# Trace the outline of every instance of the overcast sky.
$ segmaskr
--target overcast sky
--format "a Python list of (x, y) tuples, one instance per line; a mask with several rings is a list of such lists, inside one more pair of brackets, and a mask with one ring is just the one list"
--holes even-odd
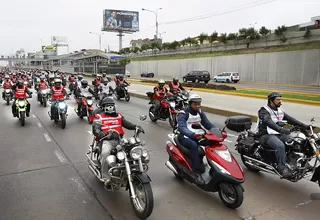
[[(123, 0), (117, 1), (95, 0), (56, 0), (52, 1), (44, 0), (2, 0), (0, 4), (0, 55), (10, 55), (14, 51), (22, 48), (29, 52), (40, 51), (41, 41), (43, 45), (50, 45), (51, 36), (64, 36), (69, 38), (70, 51), (99, 47), (98, 36), (90, 34), (88, 32), (100, 32), (103, 20), (103, 9), (113, 9), (139, 11), (140, 15), (140, 32), (135, 34), (127, 35), (123, 38), (123, 46), (129, 46), (130, 40), (140, 38), (153, 38), (155, 31), (155, 14), (147, 12), (140, 9), (145, 8), (152, 10), (162, 7), (159, 13), (159, 32), (167, 32), (162, 35), (164, 41), (180, 40), (189, 36), (196, 36), (202, 32), (211, 33), (216, 30), (218, 32), (236, 32), (239, 28), (248, 27), (256, 22), (255, 27), (265, 26), (273, 29), (282, 24), (289, 26), (310, 21), (311, 17), (320, 15), (320, 0), (223, 0), (202, 0), (196, 1), (176, 0)], [(105, 33), (102, 38), (102, 49), (107, 48), (109, 44), (111, 50), (118, 50), (118, 39), (114, 33)], [(162, 24), (167, 22), (201, 16), (204, 15), (215, 15), (208, 18), (184, 23)], [(61, 48), (59, 54), (66, 52), (66, 48)], [(241, 11), (239, 6), (248, 7)], [(253, 5), (261, 5), (256, 7)]]

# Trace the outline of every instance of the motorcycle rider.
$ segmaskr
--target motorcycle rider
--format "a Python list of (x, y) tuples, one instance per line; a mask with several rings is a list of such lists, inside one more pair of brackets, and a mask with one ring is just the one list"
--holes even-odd
[(278, 165), (278, 170), (281, 175), (286, 178), (290, 177), (292, 174), (286, 163), (285, 144), (284, 144), (288, 139), (288, 135), (290, 134), (290, 130), (280, 126), (280, 121), (284, 120), (288, 122), (288, 124), (300, 126), (308, 130), (310, 129), (310, 126), (303, 123), (286, 114), (280, 106), (282, 105), (282, 95), (278, 92), (272, 92), (268, 94), (268, 101), (267, 105), (263, 106), (258, 112), (258, 122), (257, 124), (259, 140), (262, 145), (273, 150), (275, 150), (275, 154)]
[(158, 82), (158, 86), (154, 87), (153, 101), (155, 105), (155, 117), (159, 118), (160, 108), (161, 104), (160, 100), (164, 98), (166, 94), (171, 95), (172, 95), (172, 93), (168, 91), (168, 90), (165, 86), (165, 81), (162, 79), (161, 78)]
[(47, 89), (48, 85), (45, 79), (46, 79), (45, 76), (41, 75), (40, 77), (40, 81), (38, 87), (38, 95), (37, 97), (39, 102), (40, 100), (40, 96), (41, 92), (43, 89)]
[[(4, 91), (2, 93), (2, 98), (4, 98), (5, 94), (5, 89), (12, 89), (13, 84), (14, 85), (12, 81), (10, 79), (9, 75), (5, 75), (5, 78), (3, 82), (2, 81), (2, 86), (4, 89)], [(13, 93), (11, 90), (11, 97), (13, 97)]]
[(179, 78), (177, 77), (173, 77), (173, 81), (169, 83), (169, 90), (172, 94), (176, 94), (176, 93), (180, 91), (178, 90), (185, 90), (181, 84), (180, 85)]
[(68, 80), (70, 83), (75, 81), (75, 77), (74, 74), (71, 74), (68, 79)]
[(215, 131), (219, 129), (211, 123), (206, 116), (206, 115), (201, 109), (201, 103), (202, 99), (199, 95), (195, 94), (191, 94), (189, 98), (189, 105), (186, 109), (179, 112), (177, 116), (178, 128), (177, 128), (179, 133), (178, 138), (179, 142), (191, 151), (192, 168), (195, 173), (195, 180), (197, 184), (204, 184), (204, 180), (202, 179), (201, 174), (205, 171), (205, 167), (201, 165), (200, 157), (198, 148), (199, 142), (203, 137), (204, 131), (201, 129), (196, 129), (192, 128), (192, 124), (198, 124), (200, 123), (203, 127), (216, 133)]
[(99, 100), (101, 100), (105, 97), (103, 96), (110, 94), (111, 91), (113, 93), (114, 92), (112, 87), (109, 85), (109, 81), (110, 82), (108, 78), (104, 78), (102, 81), (102, 82), (98, 88), (98, 89), (100, 92)]
[[(20, 98), (27, 98), (26, 94), (28, 94), (31, 99), (32, 97), (32, 92), (25, 86), (23, 82), (24, 82), (23, 79), (19, 78), (17, 81), (16, 85), (14, 85), (13, 84), (12, 89), (14, 93), (14, 99), (15, 99), (12, 105), (12, 113), (14, 117), (16, 117), (18, 116), (16, 110), (16, 100)], [(27, 100), (26, 112), (26, 116), (29, 117), (30, 111), (30, 104), (27, 99), (26, 102)]]
[(127, 83), (126, 80), (123, 78), (125, 77), (121, 74), (120, 76), (119, 74), (117, 81), (115, 82), (116, 84), (116, 88), (115, 90), (117, 94), (119, 92), (121, 87), (124, 85), (129, 85), (128, 81)]
[(51, 97), (51, 120), (53, 120), (54, 119), (53, 114), (55, 105), (56, 105), (59, 100), (59, 99), (63, 99), (68, 96), (66, 89), (62, 86), (62, 82), (61, 78), (55, 78), (54, 81), (54, 85), (51, 89), (49, 94)]
[[(105, 185), (109, 185), (107, 184), (110, 183), (110, 177), (108, 174), (108, 168), (106, 162), (106, 158), (110, 155), (110, 151), (118, 145), (119, 141), (112, 131), (113, 130), (117, 131), (120, 135), (121, 139), (124, 134), (123, 127), (129, 130), (133, 130), (137, 129), (144, 134), (144, 131), (141, 126), (137, 126), (126, 120), (122, 114), (116, 111), (115, 102), (111, 97), (107, 97), (100, 101), (100, 111), (94, 115), (95, 118), (92, 127), (92, 131), (95, 137), (96, 143), (94, 150), (98, 150), (101, 152), (100, 156), (101, 172), (102, 178), (106, 178)], [(107, 136), (104, 140), (106, 140), (102, 148), (102, 142), (98, 141)]]
[(78, 98), (78, 103), (77, 114), (81, 113), (80, 112), (80, 109), (82, 105), (82, 97), (84, 97), (88, 96), (89, 93), (93, 95), (94, 95), (94, 91), (88, 86), (88, 81), (86, 80), (82, 80), (81, 83), (81, 87), (79, 88), (75, 91)]

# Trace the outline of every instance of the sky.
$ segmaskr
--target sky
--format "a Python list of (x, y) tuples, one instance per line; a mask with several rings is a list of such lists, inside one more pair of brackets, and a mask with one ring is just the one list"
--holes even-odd
[[(288, 26), (308, 22), (312, 16), (320, 16), (320, 0), (213, 0), (189, 1), (181, 0), (122, 0), (118, 1), (94, 0), (56, 0), (52, 1), (44, 0), (11, 0), (0, 2), (0, 55), (11, 55), (17, 50), (22, 48), (27, 52), (39, 51), (42, 45), (50, 45), (52, 36), (61, 36), (68, 37), (70, 52), (82, 49), (99, 49), (98, 35), (89, 34), (89, 32), (101, 33), (104, 9), (114, 9), (134, 11), (139, 11), (140, 32), (133, 34), (126, 34), (123, 38), (123, 47), (129, 46), (132, 39), (147, 38), (153, 38), (155, 31), (155, 14), (140, 9), (144, 8), (154, 10), (161, 8), (158, 13), (159, 30), (165, 43), (199, 35), (203, 32), (209, 34), (215, 31), (219, 33), (237, 32), (240, 28), (253, 26), (258, 29), (263, 25), (270, 29), (275, 29), (279, 24)], [(102, 34), (102, 49), (119, 50), (118, 38), (115, 33), (106, 33)], [(68, 48), (58, 48), (59, 54), (66, 53)], [(207, 19), (199, 19), (193, 20), (188, 18), (200, 17), (206, 15)], [(187, 18), (192, 21), (169, 23), (173, 21), (180, 21)]]

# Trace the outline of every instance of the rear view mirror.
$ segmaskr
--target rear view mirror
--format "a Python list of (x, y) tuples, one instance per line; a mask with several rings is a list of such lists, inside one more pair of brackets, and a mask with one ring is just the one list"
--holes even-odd
[(315, 122), (315, 118), (313, 116), (311, 119), (312, 124), (313, 123)]
[(145, 115), (141, 115), (140, 117), (140, 121), (143, 121), (147, 119), (147, 116)]
[(199, 124), (192, 124), (191, 128), (192, 127), (194, 129), (202, 129), (201, 125)]

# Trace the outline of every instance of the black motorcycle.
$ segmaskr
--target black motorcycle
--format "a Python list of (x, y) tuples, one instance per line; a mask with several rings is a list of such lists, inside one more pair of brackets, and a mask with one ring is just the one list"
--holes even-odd
[[(320, 166), (317, 167), (317, 164), (320, 159), (320, 134), (315, 134), (311, 125), (310, 128), (311, 134), (305, 129), (299, 126), (292, 126), (290, 129), (291, 132), (289, 136), (290, 138), (285, 143), (286, 146), (287, 166), (291, 171), (292, 175), (286, 179), (292, 182), (296, 182), (302, 179), (312, 175), (311, 181), (320, 183)], [(250, 117), (246, 116), (234, 116), (227, 119), (226, 123), (228, 129), (235, 131), (239, 133), (235, 146), (241, 157), (241, 159), (244, 164), (250, 171), (257, 172), (262, 171), (278, 175), (280, 178), (284, 178), (278, 171), (277, 167), (278, 167), (276, 160), (275, 151), (270, 149), (267, 147), (260, 144), (259, 139), (256, 134), (251, 131), (252, 122)], [(278, 122), (278, 126), (287, 126), (286, 121)], [(313, 166), (309, 164), (315, 159)], [(314, 118), (310, 121), (313, 123), (315, 121)]]
[(66, 125), (66, 119), (68, 115), (67, 112), (68, 106), (65, 101), (64, 99), (60, 99), (55, 103), (54, 107), (53, 112), (49, 111), (48, 114), (51, 119), (51, 113), (53, 118), (53, 119), (55, 123), (57, 123), (61, 121), (61, 125), (62, 129), (65, 129)]
[(128, 103), (130, 100), (130, 95), (128, 91), (128, 86), (130, 85), (125, 84), (119, 87), (118, 88), (116, 94), (117, 99), (120, 100), (121, 98), (125, 98), (125, 99)]
[(189, 106), (189, 104), (188, 100), (190, 92), (194, 89), (190, 89), (189, 92), (185, 90), (181, 90), (177, 93), (175, 95), (176, 109), (178, 110), (182, 110)]

